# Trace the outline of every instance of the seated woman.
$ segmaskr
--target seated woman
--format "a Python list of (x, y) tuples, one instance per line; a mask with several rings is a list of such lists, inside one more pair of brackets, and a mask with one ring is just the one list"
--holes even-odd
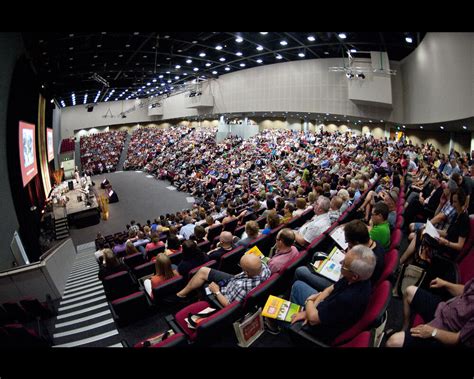
[(159, 240), (159, 236), (157, 233), (153, 233), (151, 237), (151, 242), (146, 245), (145, 250), (147, 252), (154, 249), (164, 246), (164, 244), (163, 242)]
[(115, 255), (111, 249), (103, 249), (103, 257), (102, 262), (99, 269), (98, 276), (99, 280), (103, 280), (107, 276), (117, 273), (121, 271), (127, 271), (127, 266), (123, 264), (119, 258)]
[(182, 248), (181, 247), (181, 242), (177, 236), (176, 234), (172, 234), (167, 238), (166, 248), (164, 252), (167, 256), (174, 254), (178, 252), (181, 252)]
[(138, 249), (134, 246), (133, 242), (129, 240), (126, 243), (125, 255), (128, 256), (138, 253), (139, 253)]
[(189, 238), (193, 240), (198, 244), (202, 242), (206, 242), (207, 241), (206, 236), (206, 232), (203, 226), (197, 225), (196, 225), (194, 229), (194, 234)]
[(268, 214), (267, 219), (267, 223), (264, 230), (262, 230), (262, 234), (268, 234), (272, 231), (271, 230), (279, 226), (280, 224), (280, 218), (278, 214), (277, 214), (275, 210), (273, 210)]
[(306, 209), (306, 200), (303, 198), (299, 198), (297, 199), (296, 200), (296, 208), (297, 208), (293, 213), (293, 217), (296, 217), (301, 215)]
[(155, 265), (155, 274), (149, 280), (149, 284), (146, 279), (144, 283), (145, 288), (152, 299), (153, 299), (153, 293), (152, 289), (158, 287), (159, 284), (180, 274), (173, 268), (170, 258), (164, 253), (160, 253), (156, 256)]
[(193, 269), (209, 261), (207, 254), (203, 253), (197, 246), (196, 242), (191, 240), (186, 240), (182, 245), (182, 253), (183, 251), (182, 260), (178, 266), (178, 273), (184, 277), (187, 277), (189, 272)]
[(256, 221), (247, 221), (244, 234), (240, 240), (236, 243), (236, 247), (241, 246), (247, 247), (251, 241), (252, 241), (258, 237), (260, 232), (259, 227)]
[[(459, 189), (451, 195), (451, 205), (455, 208), (457, 215), (454, 221), (446, 231), (437, 229), (440, 236), (438, 239), (438, 247), (435, 249), (446, 255), (451, 259), (454, 260), (462, 249), (469, 235), (470, 223), (469, 216), (464, 208), (464, 203), (466, 199), (466, 195), (462, 189)], [(400, 260), (400, 264), (407, 262), (416, 253), (415, 259), (430, 263), (430, 257), (425, 257), (421, 249), (422, 235), (420, 230), (414, 239), (413, 238)]]

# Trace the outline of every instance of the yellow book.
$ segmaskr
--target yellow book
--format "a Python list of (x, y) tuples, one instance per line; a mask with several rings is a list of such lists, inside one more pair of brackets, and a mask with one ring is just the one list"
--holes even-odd
[(264, 263), (268, 263), (269, 259), (269, 258), (264, 255), (257, 246), (255, 246), (253, 247), (244, 254), (252, 254), (258, 256)]
[(301, 305), (296, 304), (284, 299), (271, 295), (270, 295), (262, 311), (262, 316), (284, 321), (291, 322), (291, 317), (302, 309)]

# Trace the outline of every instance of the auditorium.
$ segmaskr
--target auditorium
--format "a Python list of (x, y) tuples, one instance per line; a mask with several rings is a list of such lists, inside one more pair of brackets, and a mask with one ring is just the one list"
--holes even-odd
[(32, 32), (0, 33), (0, 191), (2, 202), (0, 265), (0, 347), (60, 350), (115, 347), (115, 351), (147, 351), (151, 348), (198, 349), (231, 349), (236, 352), (279, 350), (358, 351), (447, 351), (474, 347), (474, 84), (474, 32), (338, 32)]

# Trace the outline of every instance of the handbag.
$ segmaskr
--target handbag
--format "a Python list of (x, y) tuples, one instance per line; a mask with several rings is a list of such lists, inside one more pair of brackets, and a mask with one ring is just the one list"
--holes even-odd
[(425, 278), (426, 274), (426, 270), (421, 267), (411, 264), (404, 264), (401, 269), (399, 277), (397, 280), (397, 285), (399, 297), (404, 295), (406, 288), (412, 285), (416, 286), (420, 286)]

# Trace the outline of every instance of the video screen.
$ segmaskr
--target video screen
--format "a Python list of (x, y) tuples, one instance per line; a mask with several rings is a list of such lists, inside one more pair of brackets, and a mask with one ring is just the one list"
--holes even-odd
[(47, 128), (47, 146), (48, 162), (49, 162), (54, 159), (53, 137), (53, 130), (49, 128)]
[(20, 121), (19, 124), (19, 144), (20, 160), (22, 176), (23, 186), (26, 186), (33, 177), (38, 173), (37, 168), (36, 156), (35, 129), (35, 125)]

